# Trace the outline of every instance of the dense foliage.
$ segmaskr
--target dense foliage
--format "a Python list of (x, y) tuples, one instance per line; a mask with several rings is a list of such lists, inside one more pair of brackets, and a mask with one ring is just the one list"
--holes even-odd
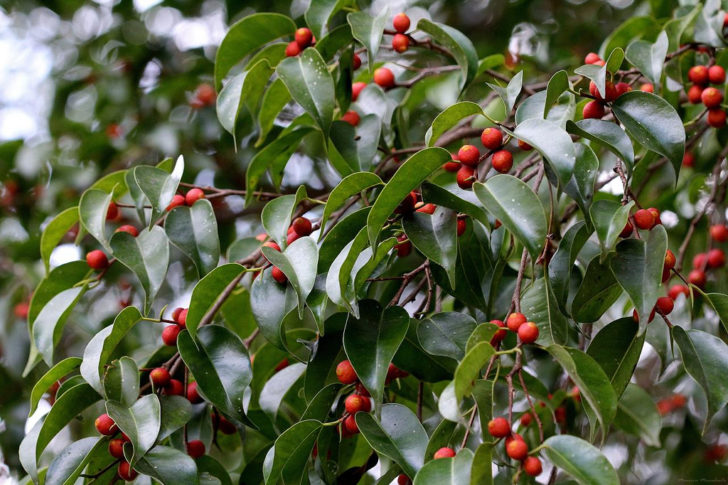
[[(43, 222), (40, 238), (18, 247), (32, 255), (44, 276), (33, 291), (4, 281), (31, 347), (21, 379), (8, 374), (6, 394), (29, 400), (31, 420), (17, 454), (27, 481), (46, 484), (109, 483), (121, 478), (142, 483), (371, 483), (458, 484), (575, 482), (584, 484), (661, 483), (727, 476), (728, 286), (725, 282), (727, 138), (724, 98), (728, 60), (724, 32), (728, 16), (719, 1), (677, 6), (655, 1), (650, 14), (626, 20), (583, 60), (561, 70), (517, 50), (481, 57), (467, 36), (417, 8), (401, 14), (340, 0), (313, 0), (299, 19), (276, 13), (246, 14), (230, 27), (216, 51), (214, 65), (180, 66), (174, 56), (154, 64), (199, 80), (183, 106), (169, 112), (164, 100), (188, 87), (172, 83), (150, 88), (151, 99), (134, 114), (107, 98), (105, 108), (125, 116), (99, 130), (70, 117), (52, 120), (52, 132), (90, 130), (75, 144), (68, 138), (58, 145), (84, 160), (125, 149), (127, 132), (145, 133), (149, 145), (171, 157), (154, 163), (113, 163), (67, 191), (72, 204)], [(104, 93), (128, 90), (143, 80), (111, 72), (77, 75), (66, 89)], [(5, 210), (32, 220), (43, 213), (21, 199), (34, 197), (7, 177), (1, 198)], [(18, 142), (1, 146), (7, 158), (33, 159)], [(158, 127), (148, 113), (163, 110), (171, 121)], [(150, 51), (137, 60), (143, 66), (157, 54)], [(178, 130), (171, 147), (164, 133)]]

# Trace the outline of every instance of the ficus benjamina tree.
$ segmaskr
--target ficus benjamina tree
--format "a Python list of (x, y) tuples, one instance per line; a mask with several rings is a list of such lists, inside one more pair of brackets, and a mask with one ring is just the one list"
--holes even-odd
[[(481, 55), (462, 32), (421, 15), (374, 10), (345, 1), (313, 0), (300, 19), (274, 13), (252, 13), (232, 25), (218, 47), (213, 70), (203, 73), (190, 105), (226, 130), (221, 140), (248, 154), (243, 181), (209, 175), (202, 184), (187, 153), (106, 173), (82, 192), (77, 202), (45, 224), (39, 245), (45, 276), (17, 314), (27, 318), (31, 347), (25, 374), (31, 376), (30, 413), (45, 399), (52, 404), (27, 432), (18, 453), (28, 483), (60, 484), (129, 482), (177, 484), (336, 484), (647, 483), (726, 478), (728, 381), (728, 299), (725, 268), (728, 131), (725, 127), (725, 12), (718, 1), (678, 6), (658, 16), (629, 19), (582, 61), (566, 66), (542, 66), (525, 56)], [(69, 233), (86, 258), (51, 266), (51, 255)], [(52, 439), (68, 427), (72, 438), (59, 452), (47, 452)], [(122, 309), (109, 308), (109, 294), (122, 294)]]

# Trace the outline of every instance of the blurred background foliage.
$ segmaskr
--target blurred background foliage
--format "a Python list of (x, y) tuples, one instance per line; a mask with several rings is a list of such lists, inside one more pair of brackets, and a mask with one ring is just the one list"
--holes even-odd
[[(9, 470), (18, 471), (17, 448), (25, 430), (29, 390), (42, 368), (22, 377), (29, 347), (25, 317), (31, 290), (44, 274), (38, 248), (41, 231), (52, 215), (77, 203), (80, 193), (101, 175), (141, 163), (155, 163), (168, 156), (185, 155), (189, 182), (241, 188), (255, 138), (243, 138), (236, 152), (231, 136), (224, 135), (212, 107), (196, 108), (189, 105), (200, 82), (211, 82), (215, 50), (230, 23), (257, 11), (277, 11), (301, 21), (309, 0), (181, 1), (130, 0), (58, 1), (7, 0), (0, 2), (0, 247), (0, 429), (0, 483)], [(527, 79), (544, 78), (559, 69), (578, 66), (586, 53), (597, 49), (604, 39), (625, 20), (638, 15), (669, 16), (676, 6), (695, 2), (662, 0), (476, 0), (406, 1), (373, 0), (373, 11), (389, 8), (392, 13), (406, 10), (413, 19), (425, 15), (463, 31), (474, 42), (480, 58), (500, 52), (512, 61), (510, 66), (527, 70)], [(331, 172), (311, 173), (323, 164), (314, 164), (314, 149), (289, 163), (283, 181), (284, 189), (306, 181), (313, 192), (331, 187), (339, 179)], [(256, 207), (243, 207), (242, 200), (230, 197), (217, 209), (222, 239), (229, 242), (239, 233), (257, 228)], [(124, 302), (123, 287), (115, 289), (87, 315), (89, 333), (100, 327)], [(60, 246), (53, 254), (52, 265), (81, 257), (80, 250), (71, 244)], [(411, 96), (427, 112), (433, 97)], [(437, 83), (421, 83), (425, 89), (436, 89)], [(429, 111), (439, 112), (440, 106), (431, 106)]]

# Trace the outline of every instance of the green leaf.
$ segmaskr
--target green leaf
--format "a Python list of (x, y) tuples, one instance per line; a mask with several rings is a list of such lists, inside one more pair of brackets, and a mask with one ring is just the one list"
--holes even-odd
[(84, 192), (80, 199), (78, 207), (78, 214), (79, 220), (83, 228), (92, 236), (108, 251), (110, 248), (108, 239), (106, 235), (106, 217), (109, 205), (112, 200), (113, 194), (95, 189), (89, 189)]
[(159, 399), (156, 394), (147, 394), (138, 399), (131, 407), (112, 401), (106, 401), (107, 412), (122, 432), (128, 436), (133, 448), (133, 452), (129, 462), (132, 466), (155, 445), (160, 430), (161, 420), (161, 409)]
[(490, 178), (484, 183), (474, 183), (474, 192), (487, 210), (501, 222), (526, 248), (534, 262), (542, 250), (545, 243), (547, 232), (547, 224), (544, 207), (538, 197), (529, 186), (514, 176), (502, 174)]
[(259, 136), (255, 144), (257, 148), (263, 143), (273, 127), (276, 119), (281, 110), (290, 102), (291, 97), (286, 86), (280, 78), (276, 78), (270, 85), (263, 95), (257, 118), (259, 129)]
[(493, 483), (492, 471), (493, 453), (493, 445), (490, 443), (481, 443), (478, 447), (473, 458), (473, 463), (471, 469), (471, 476), (470, 485), (492, 485)]
[(347, 15), (347, 21), (351, 29), (352, 36), (358, 41), (366, 47), (367, 51), (368, 63), (370, 72), (372, 72), (376, 56), (382, 40), (383, 32), (389, 17), (389, 9), (385, 8), (378, 16), (374, 17), (364, 12), (352, 12)]
[(343, 344), (345, 352), (361, 382), (370, 393), (377, 404), (382, 401), (384, 388), (388, 367), (405, 336), (409, 323), (409, 317), (403, 308), (394, 306), (383, 309), (375, 300), (362, 300), (359, 305), (362, 318), (358, 319), (352, 315), (348, 317), (343, 336)]
[(414, 485), (426, 485), (430, 484), (453, 485), (460, 485), (469, 484), (471, 479), (471, 469), (474, 457), (473, 452), (466, 447), (459, 451), (455, 457), (432, 460), (425, 464), (416, 475), (414, 479)]
[(314, 420), (304, 420), (296, 423), (280, 435), (267, 453), (263, 466), (264, 481), (265, 485), (278, 483), (291, 484), (300, 484), (306, 470), (306, 466), (321, 429), (321, 422)]
[(661, 417), (651, 395), (643, 389), (634, 384), (629, 384), (626, 388), (618, 404), (618, 411), (614, 422), (615, 426), (631, 434), (638, 436), (644, 441), (647, 446), (656, 447), (660, 447), (660, 433), (662, 426)]
[(605, 435), (617, 411), (617, 396), (607, 376), (599, 365), (588, 355), (576, 349), (552, 345), (545, 348), (564, 369), (573, 381), (579, 388), (581, 395), (594, 413)]
[(584, 485), (619, 485), (620, 481), (616, 472), (608, 460), (599, 450), (589, 443), (575, 436), (569, 435), (557, 435), (549, 438), (542, 444), (544, 453), (552, 463), (566, 472), (575, 479), (577, 483)]
[(222, 85), (222, 80), (229, 71), (233, 67), (254, 51), (268, 43), (280, 37), (292, 35), (296, 29), (296, 25), (289, 17), (274, 13), (256, 13), (245, 17), (231, 26), (221, 43), (217, 51), (215, 61), (215, 84), (218, 89)]
[(51, 367), (53, 364), (54, 348), (59, 342), (63, 333), (63, 329), (69, 316), (76, 304), (86, 291), (89, 286), (83, 285), (64, 290), (53, 297), (42, 309), (33, 323), (32, 330), (32, 336), (37, 349), (43, 357), (44, 361)]
[(321, 224), (320, 233), (324, 234), (325, 225), (332, 213), (341, 208), (349, 198), (360, 193), (369, 188), (383, 184), (379, 176), (370, 172), (356, 172), (342, 179), (332, 190), (327, 200), (321, 220)]
[(51, 220), (42, 232), (40, 243), (40, 254), (47, 274), (50, 270), (50, 260), (51, 254), (57, 245), (69, 231), (73, 225), (79, 221), (79, 211), (78, 207), (72, 207), (63, 211)]
[(449, 130), (453, 128), (462, 120), (470, 116), (479, 115), (483, 116), (483, 111), (479, 104), (468, 101), (463, 101), (450, 106), (437, 115), (425, 135), (425, 142), (428, 147), (435, 146), (440, 137)]
[(45, 485), (70, 485), (74, 484), (83, 470), (87, 465), (95, 452), (105, 447), (107, 442), (98, 437), (89, 437), (72, 443), (64, 448), (53, 460), (49, 466), (46, 474)]
[(388, 218), (407, 195), (418, 186), (433, 172), (445, 162), (451, 159), (449, 152), (441, 148), (432, 147), (421, 150), (407, 160), (402, 164), (382, 190), (372, 207), (367, 218), (368, 235), (371, 246), (376, 247), (378, 237)]
[(502, 100), (505, 106), (505, 110), (506, 114), (510, 114), (522, 89), (523, 71), (519, 71), (509, 82), (505, 88), (499, 86), (495, 84), (486, 83), (489, 87), (495, 91)]
[(476, 380), (479, 376), (481, 370), (496, 352), (488, 342), (480, 342), (471, 348), (459, 364), (454, 374), (454, 381), (455, 385), (454, 390), (456, 399), (460, 401), (471, 393)]
[(220, 247), (217, 223), (211, 203), (205, 199), (196, 201), (192, 207), (182, 206), (176, 207), (167, 216), (165, 222), (165, 231), (170, 241), (192, 260), (200, 276), (204, 276), (217, 267), (220, 256)]
[(642, 17), (631, 17), (623, 23), (608, 36), (604, 41), (599, 51), (600, 55), (604, 56), (606, 52), (610, 52), (617, 47), (628, 45), (631, 40), (635, 38), (656, 36), (660, 29), (660, 23), (655, 19), (650, 16)]
[(574, 144), (567, 132), (554, 121), (539, 119), (529, 119), (519, 123), (514, 132), (515, 137), (524, 141), (535, 148), (550, 164), (564, 187), (569, 181), (574, 171), (576, 156)]
[(572, 268), (580, 251), (590, 236), (590, 232), (583, 222), (577, 222), (566, 231), (548, 265), (548, 274), (553, 294), (558, 302), (561, 309), (565, 311), (568, 294)]
[(303, 318), (303, 312), (306, 299), (313, 288), (316, 279), (318, 259), (318, 249), (312, 237), (303, 237), (296, 240), (282, 252), (266, 247), (261, 248), (264, 256), (275, 266), (282, 270), (295, 290), (298, 296), (298, 308), (299, 318)]
[(134, 168), (134, 177), (139, 187), (150, 202), (152, 206), (152, 213), (149, 223), (150, 231), (154, 225), (165, 212), (177, 191), (181, 179), (184, 171), (184, 158), (180, 155), (177, 160), (171, 173), (156, 167), (142, 165)]
[(722, 34), (722, 28), (723, 24), (721, 15), (722, 11), (722, 6), (720, 0), (707, 0), (700, 13), (697, 19), (693, 29), (695, 41), (716, 47), (725, 47)]
[(63, 291), (78, 286), (78, 283), (86, 279), (92, 274), (93, 270), (90, 269), (85, 261), (73, 261), (61, 265), (52, 269), (50, 273), (40, 282), (33, 293), (30, 303), (28, 314), (28, 320), (31, 331), (35, 321), (40, 313), (48, 303), (57, 295)]
[(588, 139), (606, 148), (612, 152), (626, 163), (629, 170), (631, 170), (634, 164), (634, 149), (631, 141), (625, 132), (617, 125), (611, 122), (595, 119), (585, 119), (577, 122), (567, 121), (566, 128), (569, 133), (575, 134)]
[(306, 369), (306, 365), (302, 363), (296, 363), (285, 368), (274, 374), (265, 384), (259, 396), (259, 406), (274, 422), (280, 407), (285, 397), (291, 389), (299, 380)]
[(214, 325), (199, 328), (197, 335), (197, 346), (188, 332), (181, 332), (178, 337), (178, 346), (181, 358), (197, 381), (199, 393), (229, 417), (237, 424), (249, 424), (243, 409), (243, 397), (252, 379), (250, 359), (244, 344), (239, 337), (225, 327)]
[(139, 370), (134, 360), (127, 356), (123, 356), (117, 361), (109, 365), (104, 378), (104, 382), (105, 398), (109, 401), (115, 401), (127, 407), (132, 406), (139, 396)]
[(633, 42), (628, 46), (625, 54), (628, 61), (636, 67), (649, 79), (658, 87), (661, 83), (661, 76), (666, 57), (668, 50), (668, 39), (667, 32), (662, 31), (654, 44), (643, 40), (638, 40)]
[(26, 435), (20, 445), (18, 453), (21, 464), (31, 477), (35, 483), (39, 482), (37, 465), (42, 453), (53, 438), (75, 417), (101, 398), (88, 384), (78, 384), (59, 396), (47, 415), (44, 421), (38, 423)]
[(297, 294), (290, 285), (281, 285), (272, 278), (270, 271), (264, 271), (252, 284), (250, 295), (250, 302), (253, 315), (263, 336), (274, 345), (281, 349), (285, 349), (280, 334), (281, 323), (286, 315), (297, 306)]
[(193, 416), (193, 410), (192, 405), (188, 399), (182, 396), (160, 396), (161, 412), (161, 419), (160, 430), (158, 438), (160, 442), (169, 436), (175, 431), (183, 426), (191, 420)]
[(545, 276), (535, 281), (525, 292), (522, 296), (521, 305), (524, 314), (539, 327), (539, 334), (538, 343), (542, 345), (549, 345), (553, 343), (562, 344), (566, 343), (568, 339), (569, 322), (559, 308), (558, 303), (551, 287), (550, 281)]
[(164, 230), (157, 225), (149, 229), (142, 230), (136, 238), (126, 232), (115, 233), (110, 242), (113, 254), (119, 261), (136, 275), (140, 282), (145, 293), (145, 310), (149, 311), (153, 300), (164, 282), (167, 271), (169, 259), (169, 242)]
[(699, 330), (685, 330), (681, 327), (675, 325), (672, 329), (672, 335), (678, 345), (682, 359), (683, 365), (688, 373), (704, 389), (707, 400), (707, 414), (702, 434), (705, 434), (712, 418), (728, 401), (728, 383), (725, 378), (728, 368), (728, 349), (726, 345), (720, 338)]
[(592, 340), (587, 350), (587, 354), (591, 356), (602, 368), (610, 380), (617, 396), (621, 396), (629, 384), (644, 344), (645, 336), (637, 337), (638, 327), (630, 316), (613, 321), (601, 329)]
[(455, 289), (456, 283), (455, 276), (457, 253), (457, 215), (455, 211), (442, 207), (437, 207), (433, 215), (417, 212), (403, 218), (402, 223), (405, 233), (411, 242), (424, 256), (442, 267), (447, 272), (451, 287)]
[(121, 311), (115, 318), (113, 323), (95, 334), (86, 346), (83, 356), (83, 361), (80, 365), (80, 372), (84, 379), (100, 394), (104, 393), (102, 379), (104, 368), (118, 345), (127, 333), (141, 320), (142, 316), (136, 307), (130, 306)]
[(595, 227), (601, 248), (601, 262), (605, 260), (608, 253), (612, 251), (619, 235), (624, 228), (628, 220), (630, 211), (634, 205), (634, 200), (625, 205), (621, 205), (615, 201), (607, 199), (602, 199), (593, 203), (590, 211), (591, 219)]
[(261, 213), (261, 219), (263, 226), (267, 233), (273, 240), (277, 242), (282, 249), (286, 247), (287, 233), (293, 215), (299, 202), (307, 197), (305, 186), (301, 185), (295, 194), (278, 197), (266, 204)]
[[(532, 95), (523, 100), (517, 107), (515, 117), (516, 124), (520, 124), (530, 119), (544, 120), (543, 114), (546, 108), (547, 92), (543, 90)], [(551, 106), (546, 119), (556, 123), (563, 129), (567, 121), (574, 118), (576, 111), (576, 102), (573, 94), (569, 92), (564, 94), (557, 100), (557, 104)]]
[(249, 237), (244, 237), (235, 241), (228, 247), (226, 259), (231, 262), (236, 262), (248, 258), (261, 248), (262, 244), (259, 240), (251, 236)]
[(670, 103), (659, 96), (641, 91), (631, 91), (617, 98), (611, 106), (616, 118), (622, 123), (629, 134), (647, 149), (664, 156), (671, 162), (676, 180), (681, 166), (685, 148), (685, 132), (681, 118)]
[(389, 403), (383, 405), (381, 409), (381, 415), (379, 419), (370, 414), (360, 412), (355, 415), (356, 422), (364, 438), (376, 452), (391, 459), (401, 467), (405, 474), (411, 477), (415, 476), (424, 463), (425, 456), (428, 440), (427, 434), (414, 413), (406, 407), (400, 404)]
[(198, 472), (199, 475), (209, 479), (210, 485), (233, 485), (230, 474), (221, 463), (211, 456), (209, 455), (203, 455), (195, 460)]
[(728, 295), (717, 293), (708, 293), (704, 295), (706, 300), (716, 312), (722, 323), (724, 328), (728, 331)]
[(280, 62), (276, 69), (277, 74), (287, 87), (293, 99), (302, 106), (305, 111), (311, 115), (327, 138), (335, 106), (335, 91), (333, 79), (324, 60), (316, 49), (305, 49), (299, 56), (287, 58)]
[(53, 384), (77, 369), (81, 366), (82, 359), (75, 357), (68, 357), (49, 369), (35, 384), (32, 389), (30, 399), (30, 407), (28, 415), (31, 416), (35, 411), (40, 400)]
[(606, 262), (602, 263), (597, 256), (589, 262), (584, 276), (571, 303), (572, 315), (576, 321), (590, 323), (599, 320), (622, 294), (622, 290)]
[(643, 334), (647, 326), (649, 317), (660, 294), (663, 267), (665, 255), (667, 248), (667, 235), (663, 225), (656, 225), (645, 239), (627, 239), (620, 242), (617, 246), (616, 256), (609, 263), (615, 277), (632, 301), (639, 314), (639, 335)]
[(328, 23), (334, 14), (340, 10), (344, 6), (348, 4), (350, 0), (317, 0), (310, 3), (304, 15), (306, 23), (309, 27), (316, 38), (321, 39), (326, 32)]
[(547, 86), (545, 103), (544, 106), (543, 118), (546, 119), (551, 108), (558, 100), (562, 94), (570, 89), (571, 85), (566, 71), (560, 70), (553, 75), (550, 79)]
[(206, 314), (214, 307), (219, 304), (221, 295), (229, 285), (237, 285), (244, 273), (245, 268), (237, 263), (228, 263), (214, 269), (197, 283), (192, 292), (190, 303), (186, 320), (186, 328), (194, 338), (195, 337), (198, 326)]
[(325, 236), (319, 251), (319, 262), (318, 273), (326, 273), (336, 258), (339, 257), (342, 251), (357, 235), (366, 224), (366, 220), (371, 207), (364, 207), (340, 218)]
[(624, 58), (624, 53), (622, 49), (616, 46), (611, 52), (604, 66), (592, 65), (585, 65), (575, 69), (575, 73), (579, 74), (593, 81), (597, 87), (599, 92), (603, 98), (606, 97), (606, 87), (607, 73), (616, 72), (621, 65)]
[(429, 354), (449, 357), (458, 361), (462, 360), (466, 353), (466, 346), (469, 337), (477, 325), (475, 320), (467, 314), (459, 312), (446, 312), (434, 314), (417, 325), (417, 336), (421, 345)]
[(361, 117), (359, 124), (355, 127), (347, 122), (338, 120), (332, 123), (330, 132), (331, 140), (337, 150), (348, 164), (352, 171), (366, 171), (371, 169), (373, 159), (376, 155), (381, 133), (381, 120), (374, 114), (368, 114)]
[(478, 69), (478, 60), (477, 53), (470, 39), (461, 32), (447, 25), (441, 23), (433, 22), (425, 18), (421, 18), (417, 24), (417, 30), (424, 32), (430, 35), (433, 41), (437, 44), (445, 48), (453, 57), (460, 68), (459, 74), (460, 78), (459, 83), (460, 92), (473, 79)]
[(199, 483), (197, 467), (194, 460), (189, 456), (181, 451), (167, 446), (158, 445), (153, 448), (140, 459), (135, 467), (140, 472), (155, 478), (161, 481), (161, 483), (182, 483), (192, 485), (196, 485)]
[(404, 340), (397, 351), (393, 360), (393, 362), (396, 366), (409, 372), (417, 378), (426, 382), (438, 382), (450, 379), (454, 370), (457, 362), (448, 358), (433, 356), (422, 348), (419, 342), (416, 329), (414, 325), (410, 325)]
[(466, 214), (482, 223), (486, 227), (490, 227), (490, 222), (486, 211), (481, 207), (477, 198), (472, 191), (461, 189), (454, 183), (446, 186), (442, 186), (427, 182), (423, 182), (421, 189), (422, 197), (425, 202), (432, 203), (452, 209), (460, 213)]

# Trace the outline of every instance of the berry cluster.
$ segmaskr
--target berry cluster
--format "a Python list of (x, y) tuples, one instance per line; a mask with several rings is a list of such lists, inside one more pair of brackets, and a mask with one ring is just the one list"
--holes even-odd
[(687, 91), (687, 96), (689, 103), (696, 104), (702, 103), (707, 110), (707, 124), (718, 129), (726, 125), (726, 112), (720, 107), (723, 100), (723, 94), (721, 90), (715, 87), (709, 86), (709, 84), (722, 85), (726, 82), (726, 74), (723, 67), (716, 65), (708, 67), (704, 65), (694, 65), (688, 72), (688, 79), (693, 83)]
[(507, 318), (505, 323), (500, 320), (492, 320), (489, 322), (503, 328), (496, 331), (491, 340), (491, 345), (496, 346), (502, 342), (507, 336), (507, 329), (517, 334), (521, 344), (532, 344), (538, 339), (539, 333), (538, 327), (534, 322), (528, 321), (526, 317), (521, 313), (516, 312), (510, 314)]
[[(488, 430), (491, 435), (496, 438), (505, 438), (505, 446), (506, 454), (511, 458), (515, 460), (520, 461), (525, 473), (534, 477), (540, 475), (542, 471), (542, 465), (540, 460), (534, 456), (528, 456), (529, 449), (527, 444), (520, 434), (512, 432), (511, 426), (507, 419), (503, 417), (497, 417), (488, 422)], [(529, 418), (528, 422), (530, 422), (530, 414)]]
[(306, 48), (314, 45), (316, 41), (311, 30), (305, 27), (303, 27), (296, 30), (294, 34), (294, 40), (288, 44), (285, 50), (285, 55), (288, 57), (296, 57)]
[[(310, 235), (313, 230), (312, 224), (310, 220), (304, 217), (295, 218), (287, 230), (287, 244), (289, 245), (300, 237), (304, 237)], [(287, 283), (288, 279), (281, 269), (272, 265), (271, 274), (275, 281), (282, 285)], [(281, 249), (279, 245), (273, 241), (268, 241), (263, 244), (264, 247), (268, 247), (280, 253)], [(268, 236), (263, 235), (264, 238)]]
[(178, 334), (186, 327), (186, 320), (188, 312), (188, 309), (182, 308), (176, 308), (172, 314), (172, 318), (173, 324), (167, 326), (163, 329), (161, 337), (164, 344), (168, 346), (176, 346)]
[(478, 165), (489, 157), (491, 157), (491, 164), (494, 170), (500, 173), (508, 173), (511, 169), (513, 165), (513, 157), (511, 152), (503, 148), (504, 144), (504, 138), (500, 129), (494, 127), (490, 127), (483, 130), (481, 134), (481, 142), (487, 151), (482, 155), (477, 147), (473, 145), (463, 145), (459, 150), (457, 154), (452, 156), (453, 160), (443, 165), (444, 169), (449, 172), (457, 172), (456, 176), (456, 180), (459, 186), (464, 189), (469, 189), (477, 178), (476, 173)]

